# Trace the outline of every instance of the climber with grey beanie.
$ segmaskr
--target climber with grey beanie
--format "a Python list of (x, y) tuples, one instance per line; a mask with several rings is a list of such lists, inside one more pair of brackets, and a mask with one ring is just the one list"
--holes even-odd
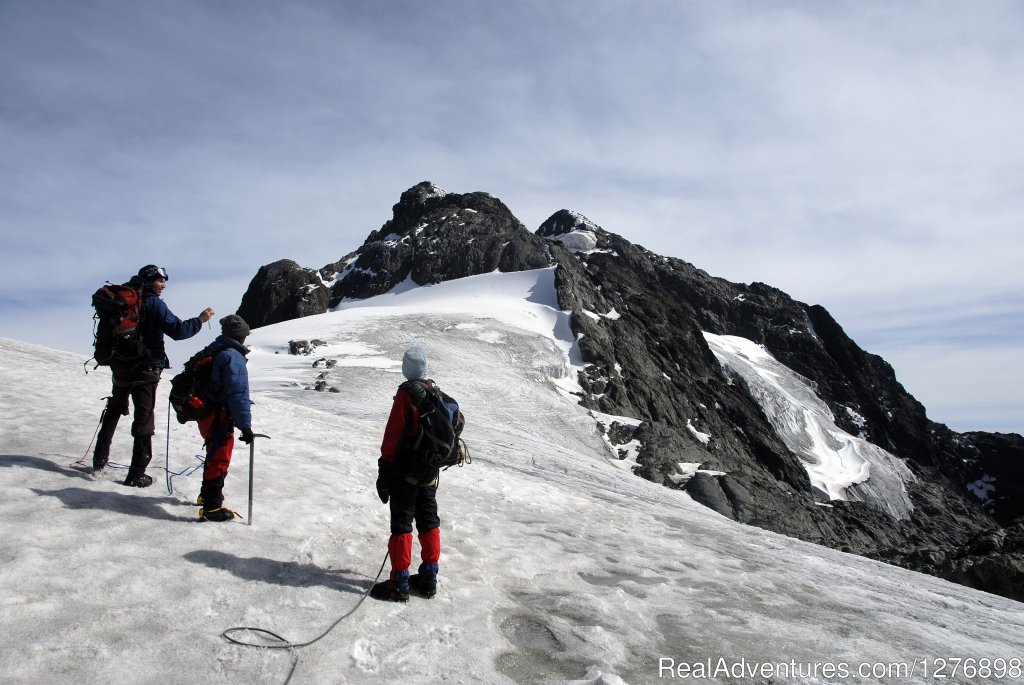
[[(402, 362), (402, 372), (407, 381), (400, 385), (395, 396), (385, 431), (378, 463), (377, 493), (382, 502), (390, 505), (390, 535), (388, 549), (392, 567), (389, 579), (376, 584), (371, 590), (371, 596), (380, 600), (401, 602), (408, 601), (411, 592), (429, 598), (435, 596), (440, 550), (440, 522), (436, 497), (439, 475), (438, 468), (424, 468), (417, 459), (417, 448), (414, 439), (420, 428), (421, 408), (415, 398), (426, 394), (424, 387), (434, 388), (434, 382), (427, 378), (427, 352), (422, 346), (415, 345), (405, 351)], [(421, 550), (421, 563), (416, 574), (410, 575), (409, 569), (412, 562), (413, 523), (417, 529)]]
[(202, 352), (202, 359), (211, 354), (209, 392), (205, 398), (214, 409), (206, 416), (198, 420), (199, 431), (205, 442), (206, 452), (202, 484), (198, 502), (202, 507), (199, 512), (199, 520), (220, 522), (232, 520), (238, 514), (224, 506), (223, 488), (231, 459), (234, 442), (234, 428), (241, 430), (240, 440), (248, 445), (254, 440), (246, 359), (249, 349), (242, 344), (251, 331), (247, 322), (236, 313), (220, 318), (221, 335)]

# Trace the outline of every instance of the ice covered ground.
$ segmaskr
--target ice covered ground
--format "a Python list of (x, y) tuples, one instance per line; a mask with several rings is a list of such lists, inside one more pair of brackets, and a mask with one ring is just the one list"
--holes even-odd
[[(265, 627), (297, 643), (315, 638), (359, 602), (384, 560), (388, 514), (374, 494), (375, 461), (403, 350), (414, 341), (428, 347), (432, 375), (463, 404), (474, 464), (444, 473), (440, 493), (443, 553), (438, 597), (397, 606), (368, 600), (319, 642), (301, 650), (292, 683), (464, 682), (931, 683), (937, 667), (952, 675), (953, 659), (972, 659), (973, 673), (942, 682), (1017, 682), (1024, 650), (1024, 605), (728, 521), (677, 492), (643, 481), (616, 465), (592, 417), (569, 398), (573, 346), (564, 315), (550, 307), (550, 271), (512, 277), (491, 275), (378, 298), (331, 313), (260, 329), (250, 338), (255, 428), (273, 437), (256, 445), (254, 524), (195, 522), (198, 475), (175, 478), (169, 495), (163, 473), (166, 382), (161, 386), (152, 488), (137, 491), (119, 485), (123, 470), (95, 476), (71, 466), (85, 451), (110, 384), (105, 372), (83, 375), (80, 356), (0, 339), (0, 683), (283, 683), (291, 663), (288, 654), (233, 646), (220, 637), (233, 626)], [(179, 471), (195, 463), (200, 444), (193, 425), (170, 428), (170, 468)], [(246, 512), (249, 451), (240, 444), (226, 485), (227, 505)], [(287, 341), (297, 338), (326, 341), (309, 356), (288, 356)], [(124, 463), (130, 446), (126, 419), (116, 438), (113, 458)], [(322, 373), (337, 393), (306, 390)], [(312, 365), (320, 358), (337, 360), (336, 366)]]
[(909, 517), (913, 507), (904, 484), (916, 480), (911, 471), (895, 456), (862, 438), (839, 429), (829, 408), (816, 394), (813, 382), (775, 360), (765, 348), (749, 340), (734, 336), (719, 336), (705, 332), (704, 336), (713, 352), (724, 367), (741, 378), (751, 394), (759, 403), (779, 437), (801, 460), (810, 477), (811, 484), (831, 500), (869, 501), (898, 520)]

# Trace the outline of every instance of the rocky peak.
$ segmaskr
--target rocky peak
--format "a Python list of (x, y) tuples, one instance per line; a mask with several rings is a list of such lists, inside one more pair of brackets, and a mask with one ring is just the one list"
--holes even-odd
[(428, 181), (424, 181), (402, 193), (399, 204), (409, 205), (412, 204), (422, 204), (431, 199), (443, 198), (449, 193), (432, 182)]
[[(1020, 493), (1024, 491), (1024, 444), (1019, 436), (956, 433), (927, 419), (924, 407), (902, 387), (886, 361), (861, 349), (823, 307), (801, 303), (771, 285), (733, 283), (713, 276), (680, 259), (661, 256), (604, 229), (578, 213), (560, 209), (531, 234), (502, 202), (487, 193), (451, 194), (426, 181), (403, 192), (390, 218), (354, 252), (316, 272), (285, 260), (260, 268), (238, 312), (256, 326), (324, 311), (346, 299), (382, 294), (401, 284), (413, 287), (497, 270), (514, 271), (557, 265), (555, 281), (560, 309), (572, 312), (571, 325), (587, 370), (580, 374), (581, 404), (607, 415), (627, 418), (606, 427), (609, 442), (634, 458), (636, 474), (666, 486), (686, 489), (694, 499), (733, 519), (796, 537), (968, 582), (1021, 598), (1024, 591), (1005, 592), (986, 574), (972, 575), (966, 564), (994, 564), (1000, 574), (1024, 578), (1024, 561), (1019, 546), (1005, 546), (985, 556), (969, 544), (982, 533), (1021, 521)], [(903, 480), (911, 507), (894, 516), (869, 495), (857, 501), (831, 500), (813, 487), (797, 447), (772, 422), (755, 389), (710, 349), (706, 335), (742, 337), (764, 347), (776, 361), (802, 377), (831, 414), (836, 428), (885, 450), (909, 475)]]
[(587, 252), (598, 248), (606, 234), (604, 230), (582, 215), (573, 211), (562, 209), (551, 216), (541, 225), (536, 234), (547, 239), (559, 242), (566, 246), (571, 252)]
[(415, 285), (424, 285), (498, 270), (505, 272), (550, 266), (552, 259), (543, 240), (531, 234), (501, 201), (486, 193), (478, 192), (465, 194), (447, 193), (433, 183), (423, 182), (403, 193), (399, 202), (393, 208), (393, 217), (376, 231), (372, 232), (360, 248), (340, 262), (325, 268), (334, 272), (330, 306), (334, 306), (347, 298), (363, 298), (383, 293), (408, 279)]
[(370, 233), (364, 244), (386, 240), (392, 235), (396, 239), (406, 237), (415, 232), (422, 222), (422, 217), (443, 204), (451, 205), (457, 198), (453, 196), (452, 201), (444, 202), (449, 197), (449, 193), (432, 182), (425, 181), (416, 185), (402, 193), (399, 202), (392, 207), (393, 218), (387, 222), (379, 229)]
[(426, 180), (405, 191), (392, 209), (392, 218), (370, 233), (361, 247), (337, 261), (316, 270), (303, 267), (290, 260), (282, 260), (262, 267), (250, 283), (238, 312), (255, 327), (324, 312), (347, 299), (361, 299), (385, 293), (400, 284), (423, 285), (494, 271), (510, 272), (549, 266), (553, 263), (552, 250), (545, 240), (530, 233), (501, 201), (484, 192), (461, 194), (447, 192)]

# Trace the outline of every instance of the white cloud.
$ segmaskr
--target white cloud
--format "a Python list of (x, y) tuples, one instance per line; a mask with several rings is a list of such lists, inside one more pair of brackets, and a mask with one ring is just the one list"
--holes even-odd
[[(1018, 136), (1017, 114), (1024, 106), (1023, 12), (1017, 3), (897, 5), (562, 2), (558, 3), (328, 3), (311, 1), (280, 4), (178, 2), (173, 5), (42, 3), (5, 4), (0, 14), (0, 214), (0, 303), (25, 303), (46, 287), (50, 299), (76, 303), (95, 283), (155, 261), (231, 288), (217, 299), (234, 302), (259, 266), (286, 256), (313, 267), (342, 257), (387, 219), (402, 190), (431, 179), (455, 193), (482, 190), (501, 198), (530, 230), (561, 207), (579, 211), (610, 231), (734, 281), (765, 281), (804, 301), (827, 305), (855, 340), (887, 348), (879, 332), (898, 305), (926, 330), (954, 318), (964, 303), (994, 301), (1024, 289), (1020, 267), (1024, 141)], [(1, 305), (5, 328), (23, 329), (23, 307)], [(40, 274), (60, 274), (60, 279), (40, 287)], [(130, 243), (110, 242), (109, 234), (132, 235)]]

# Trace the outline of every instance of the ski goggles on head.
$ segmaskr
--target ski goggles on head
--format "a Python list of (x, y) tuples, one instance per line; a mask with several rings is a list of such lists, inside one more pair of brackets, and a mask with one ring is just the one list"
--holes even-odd
[(168, 274), (165, 268), (157, 266), (152, 266), (145, 269), (140, 275), (145, 281), (150, 282), (160, 278), (165, 280), (169, 280)]

